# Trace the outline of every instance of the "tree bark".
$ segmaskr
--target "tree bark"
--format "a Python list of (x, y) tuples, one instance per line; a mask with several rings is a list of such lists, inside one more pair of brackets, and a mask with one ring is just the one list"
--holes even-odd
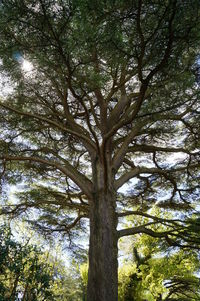
[(105, 171), (103, 167), (97, 164), (94, 169), (93, 177), (94, 188), (93, 199), (91, 200), (90, 213), (90, 233), (89, 256), (89, 269), (88, 278), (87, 297), (87, 301), (118, 301), (118, 276), (117, 272), (118, 268), (117, 249), (117, 230), (116, 201), (116, 195), (112, 183), (112, 174), (107, 173), (106, 183), (105, 180)]

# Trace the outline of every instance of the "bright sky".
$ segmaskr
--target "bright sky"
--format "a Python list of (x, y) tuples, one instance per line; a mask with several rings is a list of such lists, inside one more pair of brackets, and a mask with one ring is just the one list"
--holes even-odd
[(24, 72), (28, 72), (32, 71), (33, 67), (33, 65), (27, 60), (23, 59), (22, 64), (22, 69)]

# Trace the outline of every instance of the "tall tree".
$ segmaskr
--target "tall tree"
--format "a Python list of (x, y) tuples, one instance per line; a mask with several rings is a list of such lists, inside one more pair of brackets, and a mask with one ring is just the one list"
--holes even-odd
[[(1, 100), (1, 143), (2, 181), (4, 185), (8, 179), (27, 183), (19, 203), (13, 208), (4, 208), (4, 212), (21, 213), (29, 209), (37, 209), (40, 215), (36, 225), (46, 231), (56, 231), (66, 233), (72, 236), (82, 226), (85, 219), (90, 218), (89, 267), (87, 301), (117, 301), (117, 242), (120, 237), (140, 233), (145, 233), (154, 237), (165, 238), (170, 245), (195, 244), (195, 230), (185, 231), (188, 226), (178, 217), (174, 220), (153, 217), (147, 212), (153, 203), (168, 208), (193, 210), (198, 199), (199, 159), (199, 108), (197, 79), (198, 75), (199, 27), (199, 0), (170, 0), (166, 1), (128, 0), (93, 1), (85, 0), (2, 0), (0, 8), (0, 56), (2, 60), (1, 68), (13, 84), (13, 93)], [(117, 230), (119, 218), (130, 214), (146, 216), (147, 222), (128, 229)], [(165, 223), (170, 227), (167, 232), (153, 231), (147, 225)], [(131, 193), (124, 195), (119, 193), (119, 189), (126, 183), (131, 183)]]

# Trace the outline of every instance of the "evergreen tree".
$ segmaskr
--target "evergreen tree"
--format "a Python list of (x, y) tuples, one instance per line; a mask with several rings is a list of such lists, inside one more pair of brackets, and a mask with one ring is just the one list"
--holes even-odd
[[(88, 218), (90, 223), (89, 266), (87, 301), (117, 301), (117, 242), (120, 237), (142, 233), (165, 240), (171, 245), (197, 247), (200, 242), (196, 232), (186, 219), (188, 212), (194, 212), (199, 192), (199, 89), (198, 85), (199, 25), (199, 0), (168, 0), (164, 1), (134, 0), (129, 1), (117, 0), (100, 1), (80, 0), (2, 0), (0, 4), (0, 53), (2, 74), (8, 78), (13, 89), (7, 97), (1, 99), (0, 106), (1, 139), (0, 150), (2, 188), (4, 192), (7, 182), (17, 183), (21, 181), (26, 184), (15, 207), (4, 207), (3, 212), (14, 216), (28, 212), (33, 212), (32, 222), (41, 230), (48, 233), (57, 232), (68, 234), (71, 240), (84, 227), (84, 223)], [(148, 213), (149, 208), (155, 204), (166, 210), (170, 208), (176, 210), (177, 219), (158, 218)], [(126, 215), (143, 216), (144, 223), (129, 228), (117, 230), (117, 223)], [(119, 189), (126, 183), (130, 184), (131, 189), (124, 195)], [(159, 225), (164, 223), (168, 226), (168, 230), (163, 232), (159, 230)], [(148, 227), (153, 224), (158, 225), (155, 231)]]

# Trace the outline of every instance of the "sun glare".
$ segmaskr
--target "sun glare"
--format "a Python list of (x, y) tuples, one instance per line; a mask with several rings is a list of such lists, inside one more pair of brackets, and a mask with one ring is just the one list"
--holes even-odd
[(33, 67), (33, 66), (29, 61), (25, 60), (23, 60), (22, 67), (23, 71), (28, 72), (32, 71)]

